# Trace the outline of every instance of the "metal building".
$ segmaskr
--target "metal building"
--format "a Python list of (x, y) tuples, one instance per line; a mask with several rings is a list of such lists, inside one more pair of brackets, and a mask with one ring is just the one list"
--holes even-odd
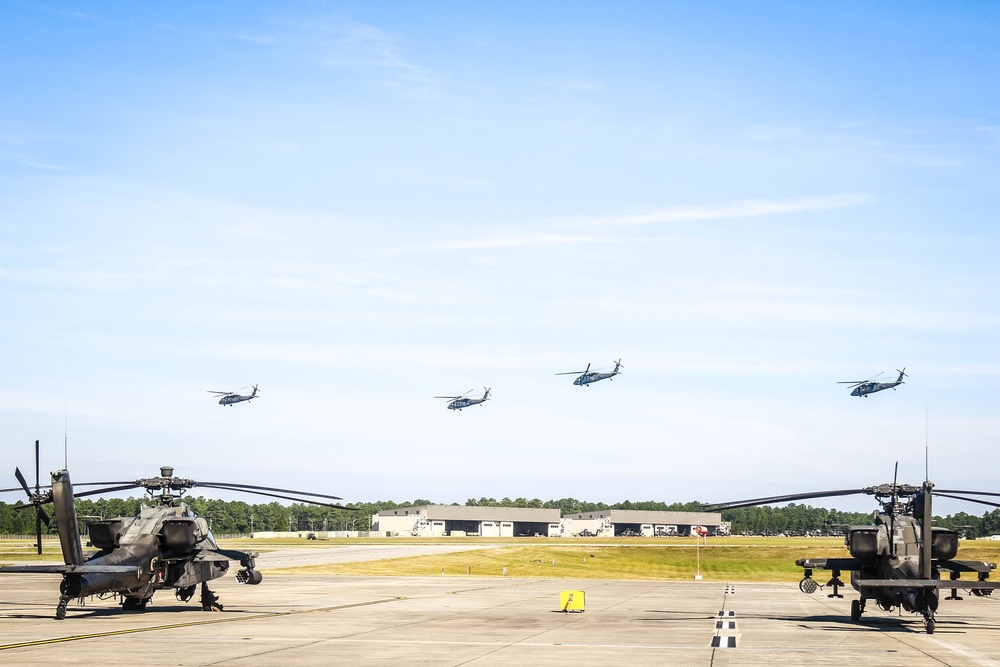
[(471, 536), (494, 537), (536, 536), (557, 536), (560, 532), (560, 510), (553, 509), (441, 505), (420, 506), (383, 510), (374, 516), (372, 530), (391, 536)]
[(721, 535), (728, 534), (729, 524), (722, 522), (721, 513), (702, 512), (649, 511), (639, 510), (611, 509), (570, 515), (564, 518), (570, 535), (595, 536), (606, 537), (628, 535), (639, 535), (648, 537), (661, 536), (686, 536), (695, 534), (694, 528), (699, 526), (707, 530), (709, 535)]

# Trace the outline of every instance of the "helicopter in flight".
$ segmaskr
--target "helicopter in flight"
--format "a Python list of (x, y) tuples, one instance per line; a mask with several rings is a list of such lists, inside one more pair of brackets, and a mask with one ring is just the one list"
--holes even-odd
[(605, 379), (613, 379), (614, 376), (620, 374), (621, 360), (619, 359), (615, 364), (614, 370), (608, 373), (604, 373), (597, 371), (590, 371), (591, 364), (588, 363), (586, 370), (582, 371), (578, 371), (559, 373), (555, 375), (578, 375), (573, 384), (580, 386), (586, 386), (594, 382)]
[(894, 390), (896, 386), (904, 383), (903, 378), (908, 376), (903, 368), (902, 370), (897, 369), (899, 376), (895, 382), (882, 382), (878, 381), (879, 377), (885, 372), (881, 373), (868, 380), (856, 381), (842, 381), (837, 383), (851, 385), (852, 389), (851, 396), (865, 397), (869, 394), (891, 388)]
[(471, 398), (467, 395), (474, 390), (470, 390), (461, 396), (435, 396), (436, 399), (450, 399), (447, 408), (451, 410), (461, 410), (464, 408), (479, 404), (480, 405), (489, 399), (491, 389), (484, 387), (485, 392), (481, 398)]
[(252, 393), (247, 395), (242, 395), (237, 392), (217, 391), (209, 391), (207, 392), (220, 396), (219, 403), (221, 405), (226, 405), (230, 406), (236, 403), (253, 400), (252, 399), (257, 397), (258, 391), (257, 385), (254, 385)]
[[(200, 604), (204, 611), (221, 611), (224, 607), (206, 582), (226, 575), (232, 560), (241, 564), (235, 579), (240, 583), (255, 585), (262, 583), (262, 574), (254, 568), (257, 553), (219, 548), (206, 519), (195, 514), (187, 504), (178, 500), (186, 490), (197, 487), (249, 493), (340, 509), (351, 509), (324, 501), (341, 499), (335, 496), (262, 486), (198, 481), (173, 476), (173, 467), (161, 467), (159, 476), (124, 482), (97, 482), (76, 485), (104, 487), (77, 493), (66, 469), (51, 472), (51, 486), (41, 487), (38, 481), (36, 440), (36, 485), (33, 493), (18, 468), (14, 473), (22, 487), (2, 491), (25, 491), (29, 502), (14, 509), (34, 507), (36, 515), (36, 536), (41, 554), (41, 524), (51, 521), (41, 505), (53, 503), (64, 565), (28, 565), (0, 567), (0, 573), (49, 573), (63, 575), (55, 618), (61, 620), (66, 617), (69, 601), (94, 596), (119, 598), (122, 610), (143, 611), (156, 591), (171, 588), (180, 602), (190, 601), (200, 583)], [(142, 505), (138, 516), (112, 518), (89, 523), (90, 544), (99, 551), (85, 556), (82, 550), (74, 498), (144, 487), (155, 505)]]
[[(846, 584), (840, 579), (842, 571), (850, 571), (850, 584), (861, 596), (851, 602), (851, 622), (860, 623), (867, 601), (872, 600), (882, 610), (890, 612), (897, 608), (922, 616), (926, 632), (931, 635), (935, 629), (940, 589), (952, 589), (948, 600), (962, 600), (957, 594), (957, 588), (969, 589), (977, 596), (990, 596), (1000, 583), (987, 580), (997, 564), (983, 561), (956, 560), (959, 544), (957, 531), (932, 526), (932, 497), (935, 492), (939, 496), (1000, 507), (998, 503), (966, 497), (970, 495), (1000, 495), (982, 492), (951, 490), (933, 491), (935, 485), (927, 480), (920, 486), (896, 483), (895, 477), (893, 483), (863, 488), (786, 495), (709, 505), (708, 510), (717, 511), (815, 498), (864, 494), (873, 496), (882, 508), (873, 514), (873, 526), (848, 526), (845, 539), (850, 558), (804, 558), (796, 561), (796, 566), (804, 568), (804, 577), (798, 586), (803, 593), (813, 593), (820, 587), (812, 578), (813, 570), (832, 570), (832, 576), (826, 585), (834, 587), (830, 598), (843, 598), (838, 589)], [(977, 580), (959, 581), (962, 573), (971, 573)]]

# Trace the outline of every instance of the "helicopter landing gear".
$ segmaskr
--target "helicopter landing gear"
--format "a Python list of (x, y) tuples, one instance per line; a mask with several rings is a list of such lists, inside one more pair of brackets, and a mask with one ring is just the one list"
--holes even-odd
[(58, 620), (64, 620), (66, 616), (68, 603), (71, 598), (66, 595), (61, 595), (57, 607), (55, 617)]
[(123, 610), (130, 611), (144, 611), (149, 598), (143, 598), (125, 596), (121, 603)]
[(843, 598), (843, 595), (839, 593), (839, 588), (845, 585), (840, 579), (840, 570), (834, 570), (832, 578), (825, 585), (833, 587), (833, 593), (828, 595), (829, 598)]
[(192, 586), (185, 588), (175, 590), (175, 596), (179, 601), (184, 602), (188, 602), (193, 596), (195, 592), (196, 586), (192, 585)]
[(862, 598), (858, 600), (852, 600), (851, 607), (851, 621), (855, 623), (860, 623), (862, 615), (864, 611), (865, 602)]
[(927, 634), (934, 634), (936, 623), (935, 625), (934, 613), (931, 611), (929, 611), (925, 619), (925, 629)]
[(203, 611), (223, 611), (223, 606), (219, 601), (218, 595), (217, 595), (208, 588), (207, 583), (203, 582), (201, 585), (201, 602)]

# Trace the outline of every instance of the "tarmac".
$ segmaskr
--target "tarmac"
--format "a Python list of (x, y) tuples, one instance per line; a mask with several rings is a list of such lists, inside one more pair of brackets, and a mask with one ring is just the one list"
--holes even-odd
[[(109, 664), (229, 666), (396, 665), (658, 665), (861, 665), (879, 667), (932, 665), (975, 666), (1000, 665), (1000, 596), (981, 598), (966, 593), (963, 601), (942, 600), (935, 635), (926, 635), (920, 616), (879, 611), (871, 602), (860, 625), (849, 622), (851, 590), (841, 599), (828, 598), (829, 588), (808, 596), (792, 584), (691, 581), (577, 580), (455, 576), (425, 577), (381, 577), (266, 575), (261, 586), (239, 585), (231, 575), (211, 583), (225, 607), (223, 612), (203, 612), (195, 603), (179, 603), (168, 590), (158, 592), (145, 612), (124, 612), (114, 600), (88, 600), (84, 607), (71, 603), (66, 621), (54, 620), (59, 578), (53, 575), (8, 575), (0, 577), (0, 665)], [(585, 612), (560, 611), (560, 591), (584, 590)], [(283, 566), (292, 553), (274, 553), (270, 567)]]

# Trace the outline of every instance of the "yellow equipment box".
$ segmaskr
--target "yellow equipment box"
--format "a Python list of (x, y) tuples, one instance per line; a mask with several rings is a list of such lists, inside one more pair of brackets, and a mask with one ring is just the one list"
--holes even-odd
[(581, 612), (585, 611), (585, 596), (584, 591), (576, 590), (566, 590), (560, 592), (560, 610), (564, 612)]

